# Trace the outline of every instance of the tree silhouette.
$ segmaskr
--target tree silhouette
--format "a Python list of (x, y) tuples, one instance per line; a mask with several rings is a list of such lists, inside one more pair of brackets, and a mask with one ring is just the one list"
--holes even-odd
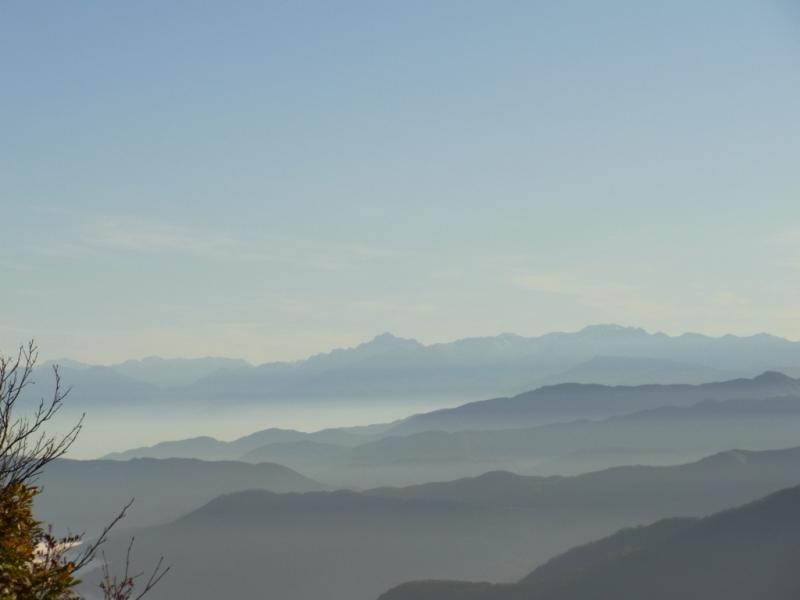
[[(34, 383), (32, 378), (38, 355), (36, 345), (32, 342), (19, 348), (15, 357), (0, 356), (0, 600), (71, 600), (80, 598), (74, 589), (79, 582), (76, 573), (95, 559), (113, 527), (123, 518), (131, 503), (125, 506), (96, 539), (81, 550), (84, 543), (83, 535), (57, 537), (32, 515), (34, 498), (41, 490), (35, 483), (46, 465), (64, 455), (75, 441), (82, 428), (83, 417), (62, 436), (50, 436), (45, 427), (61, 409), (70, 389), (63, 387), (58, 367), (52, 367), (55, 383), (54, 392), (48, 400), (42, 398), (30, 414), (18, 416), (24, 390)], [(137, 600), (149, 592), (168, 571), (160, 560), (140, 590), (135, 583), (144, 574), (130, 574), (130, 545), (124, 572), (120, 577), (113, 576), (104, 558), (100, 588), (106, 600)]]

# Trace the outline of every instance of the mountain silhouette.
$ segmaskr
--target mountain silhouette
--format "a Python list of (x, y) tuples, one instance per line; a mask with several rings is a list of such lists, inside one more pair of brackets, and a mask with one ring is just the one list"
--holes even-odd
[(798, 597), (800, 578), (796, 566), (800, 540), (800, 487), (792, 487), (775, 493), (763, 499), (700, 519), (672, 519), (658, 522), (650, 526), (625, 530), (590, 544), (575, 548), (553, 559), (524, 578), (517, 584), (472, 584), (461, 582), (421, 582), (402, 585), (381, 596), (381, 600), (569, 600), (598, 600), (610, 598), (651, 598), (657, 600), (680, 598), (712, 600), (743, 600), (755, 598), (767, 600), (790, 600)]
[(388, 433), (401, 434), (429, 430), (454, 431), (472, 429), (493, 429), (516, 428), (580, 419), (599, 419), (662, 406), (686, 406), (706, 400), (757, 399), (800, 394), (800, 381), (776, 372), (769, 371), (750, 379), (745, 378), (695, 385), (682, 384), (660, 385), (616, 386), (568, 383), (543, 387), (509, 398), (499, 398), (468, 403), (452, 409), (443, 409), (410, 417), (390, 429)]
[(204, 504), (220, 494), (249, 489), (262, 489), (280, 492), (322, 490), (325, 486), (281, 465), (269, 463), (254, 464), (226, 461), (206, 462), (193, 459), (169, 459), (159, 460), (146, 458), (127, 461), (90, 460), (84, 461), (60, 459), (48, 465), (39, 481), (44, 489), (37, 499), (36, 510), (38, 518), (48, 523), (65, 524), (77, 531), (98, 532), (130, 500), (135, 499), (123, 524), (127, 528), (166, 522)]
[[(286, 600), (322, 597), (373, 600), (388, 589), (404, 581), (435, 578), (519, 581), (537, 565), (568, 550), (621, 529), (677, 514), (695, 518), (771, 493), (800, 478), (800, 448), (765, 453), (732, 451), (679, 467), (625, 467), (573, 478), (526, 478), (507, 473), (490, 473), (476, 479), (390, 490), (320, 492), (279, 494), (262, 491), (245, 491), (223, 495), (171, 523), (136, 532), (136, 560), (144, 566), (164, 553), (175, 566), (173, 574), (154, 598), (188, 597), (203, 600), (225, 597), (258, 597), (266, 592)], [(111, 560), (125, 552), (128, 537), (122, 536), (108, 548)], [(238, 577), (219, 577), (219, 573), (233, 573)], [(643, 536), (649, 542), (654, 536), (648, 533)]]
[[(77, 409), (101, 405), (120, 407), (151, 403), (188, 410), (219, 405), (276, 403), (323, 399), (376, 402), (423, 398), (433, 406), (496, 396), (512, 396), (542, 385), (581, 381), (619, 385), (678, 381), (700, 383), (753, 374), (780, 367), (795, 369), (800, 365), (800, 343), (768, 335), (711, 337), (698, 334), (675, 336), (615, 325), (595, 325), (573, 333), (557, 332), (534, 337), (505, 334), (429, 345), (385, 333), (354, 347), (336, 349), (293, 362), (275, 362), (254, 366), (237, 359), (212, 358), (194, 359), (163, 359), (155, 356), (102, 368), (126, 378), (107, 386), (102, 379), (78, 375), (88, 366), (73, 363), (66, 381), (74, 381), (76, 390), (70, 405)], [(45, 387), (35, 386), (30, 395), (38, 398)]]

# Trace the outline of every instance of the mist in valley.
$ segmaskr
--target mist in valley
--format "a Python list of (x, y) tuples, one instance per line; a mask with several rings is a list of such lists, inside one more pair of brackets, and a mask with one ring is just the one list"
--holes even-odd
[(0, 3), (0, 240), (0, 600), (790, 600), (800, 599), (800, 208), (798, 200), (800, 10), (784, 0), (501, 2), (240, 1), (236, 2), (7, 2)]

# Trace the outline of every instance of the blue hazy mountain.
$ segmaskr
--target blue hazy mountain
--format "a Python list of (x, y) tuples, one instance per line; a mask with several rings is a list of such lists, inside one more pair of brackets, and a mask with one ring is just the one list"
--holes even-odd
[(685, 598), (712, 600), (794, 600), (800, 589), (800, 578), (796, 566), (796, 558), (800, 545), (800, 487), (791, 487), (735, 509), (728, 510), (700, 519), (683, 518), (660, 521), (650, 526), (624, 530), (590, 544), (575, 548), (539, 567), (516, 584), (499, 584), (452, 582), (421, 582), (402, 585), (382, 595), (379, 600), (597, 600), (611, 598), (648, 598), (658, 600)]
[(162, 358), (155, 355), (138, 360), (130, 360), (109, 366), (116, 372), (147, 383), (164, 387), (177, 387), (191, 384), (207, 376), (222, 371), (229, 371), (246, 368), (253, 365), (241, 359), (214, 357), (209, 357), (189, 359), (183, 358)]
[[(172, 523), (136, 532), (136, 559), (145, 566), (164, 553), (174, 566), (172, 574), (154, 594), (155, 599), (183, 597), (208, 600), (226, 596), (240, 598), (270, 596), (290, 600), (313, 598), (348, 598), (354, 600), (373, 600), (390, 587), (411, 579), (444, 578), (519, 581), (535, 567), (570, 548), (626, 528), (674, 515), (701, 517), (736, 504), (748, 502), (794, 483), (800, 475), (800, 452), (797, 448), (775, 452), (728, 452), (691, 464), (665, 468), (621, 468), (573, 478), (527, 478), (509, 474), (490, 473), (476, 479), (402, 489), (289, 494), (249, 491), (224, 495)], [(127, 539), (121, 539), (108, 550), (112, 560), (126, 548)], [(219, 577), (220, 573), (236, 573), (237, 577)]]
[(399, 338), (387, 333), (353, 348), (336, 350), (294, 363), (271, 363), (243, 371), (215, 373), (196, 383), (192, 391), (199, 396), (214, 396), (226, 393), (228, 397), (251, 400), (268, 397), (370, 397), (438, 396), (474, 398), (493, 393), (515, 393), (538, 386), (540, 380), (570, 382), (571, 370), (598, 357), (614, 357), (596, 366), (595, 371), (605, 371), (604, 381), (614, 384), (669, 381), (704, 382), (719, 380), (723, 374), (752, 374), (781, 365), (800, 365), (800, 344), (768, 335), (746, 337), (726, 336), (716, 338), (695, 334), (672, 337), (662, 334), (650, 334), (641, 329), (607, 325), (588, 327), (576, 333), (554, 333), (531, 338), (508, 334), (484, 338), (471, 338), (448, 343), (425, 345), (413, 340)]
[(134, 380), (162, 387), (176, 387), (188, 385), (218, 371), (234, 370), (253, 366), (242, 359), (218, 357), (186, 358), (164, 358), (156, 356), (151, 356), (140, 359), (133, 359), (101, 367), (97, 365), (93, 365), (67, 358), (47, 361), (41, 364), (43, 368), (49, 369), (56, 365), (71, 372), (93, 368), (104, 368)]
[(768, 372), (754, 378), (695, 385), (608, 386), (587, 384), (564, 384), (543, 387), (511, 398), (500, 398), (469, 403), (458, 407), (419, 414), (395, 423), (356, 428), (334, 428), (311, 433), (273, 428), (262, 430), (230, 442), (224, 442), (208, 436), (171, 441), (109, 454), (106, 458), (121, 459), (139, 457), (187, 457), (205, 459), (239, 459), (252, 452), (258, 457), (261, 446), (304, 441), (347, 446), (355, 446), (384, 437), (403, 436), (426, 431), (451, 431), (497, 429), (519, 429), (524, 426), (563, 422), (579, 419), (598, 419), (627, 414), (664, 406), (688, 406), (705, 400), (758, 399), (800, 394), (800, 381), (775, 372)]
[(136, 448), (120, 452), (115, 452), (105, 455), (104, 459), (123, 460), (134, 458), (195, 458), (205, 460), (237, 460), (263, 447), (302, 442), (314, 442), (322, 444), (341, 446), (354, 446), (377, 438), (373, 435), (354, 433), (345, 428), (323, 430), (311, 433), (275, 428), (269, 428), (229, 441), (222, 441), (209, 436), (201, 436), (187, 439), (161, 442), (152, 446)]
[(122, 527), (137, 527), (157, 524), (169, 521), (225, 493), (251, 489), (262, 489), (277, 492), (301, 492), (325, 489), (325, 486), (281, 465), (270, 463), (252, 464), (228, 461), (207, 462), (191, 459), (136, 459), (124, 462), (101, 460), (78, 461), (60, 459), (48, 465), (38, 482), (44, 490), (36, 499), (36, 515), (40, 520), (62, 526), (69, 525), (73, 531), (87, 531), (90, 535), (100, 531), (131, 499), (135, 499)]
[(687, 406), (704, 400), (759, 399), (788, 395), (800, 395), (800, 381), (776, 372), (765, 372), (758, 376), (696, 385), (680, 384), (660, 385), (618, 386), (567, 383), (542, 387), (513, 397), (472, 402), (452, 409), (443, 409), (410, 417), (390, 429), (390, 433), (401, 434), (430, 430), (457, 431), (471, 429), (490, 429), (517, 428), (578, 419), (599, 419), (662, 406)]
[(700, 402), (686, 407), (662, 407), (599, 420), (580, 420), (528, 428), (452, 431), (426, 431), (408, 435), (393, 435), (348, 448), (338, 446), (334, 453), (322, 445), (297, 447), (290, 444), (266, 445), (250, 452), (245, 459), (280, 462), (317, 478), (327, 475), (329, 480), (363, 486), (393, 485), (475, 475), (488, 470), (508, 470), (541, 474), (572, 474), (623, 464), (674, 464), (733, 447), (766, 450), (797, 445), (800, 441), (800, 396), (779, 396), (760, 400), (738, 399)]
[(267, 429), (227, 443), (205, 436), (168, 442), (107, 455), (115, 460), (136, 457), (189, 457), (209, 460), (230, 459), (283, 464), (324, 481), (355, 486), (397, 485), (476, 475), (486, 471), (504, 469), (530, 473), (569, 474), (633, 462), (648, 464), (677, 463), (734, 447), (763, 450), (800, 444), (800, 381), (770, 371), (755, 378), (701, 385), (611, 386), (568, 384), (543, 388), (518, 397), (469, 404), (456, 409), (425, 414), (388, 426), (357, 429), (332, 429), (312, 433)]
[(553, 385), (565, 382), (576, 383), (589, 383), (611, 385), (673, 384), (677, 383), (694, 384), (727, 380), (736, 378), (736, 372), (673, 360), (643, 357), (619, 356), (606, 356), (600, 355), (561, 372), (544, 378), (538, 382), (539, 386)]
[(563, 510), (592, 511), (604, 508), (646, 520), (669, 514), (708, 514), (728, 504), (733, 505), (749, 501), (771, 491), (793, 485), (800, 480), (800, 447), (767, 451), (728, 450), (685, 464), (670, 466), (620, 466), (575, 476), (525, 476), (506, 471), (489, 472), (476, 477), (398, 487), (386, 487), (369, 490), (364, 493), (395, 498), (450, 502), (486, 507), (527, 508), (551, 511)]
[[(71, 388), (66, 406), (75, 410), (95, 409), (108, 406), (133, 408), (145, 406), (152, 406), (159, 401), (161, 390), (154, 385), (118, 372), (111, 367), (76, 364), (69, 361), (58, 365), (64, 389)], [(26, 399), (30, 402), (38, 402), (41, 397), (49, 398), (52, 394), (54, 381), (51, 365), (36, 368), (34, 375), (34, 384), (26, 390)]]
[(584, 449), (589, 450), (610, 445), (635, 449), (685, 450), (690, 449), (712, 450), (740, 446), (763, 449), (790, 445), (800, 441), (796, 427), (800, 419), (800, 395), (756, 399), (707, 400), (688, 406), (660, 407), (599, 420), (580, 420), (520, 429), (479, 429), (449, 432), (434, 430), (403, 436), (390, 436), (355, 447), (351, 451), (359, 460), (385, 463), (402, 461), (476, 459), (494, 459), (498, 460), (551, 455)]
[[(708, 382), (738, 376), (748, 376), (779, 367), (796, 370), (800, 365), (800, 343), (768, 335), (711, 337), (697, 334), (674, 336), (615, 325), (597, 325), (572, 333), (552, 333), (537, 337), (525, 337), (509, 334), (428, 345), (386, 333), (355, 347), (338, 349), (302, 360), (250, 366), (236, 359), (160, 359), (156, 357), (105, 367), (125, 378), (112, 387), (90, 377), (78, 378), (77, 374), (88, 370), (85, 365), (73, 365), (66, 380), (75, 379), (74, 405), (103, 397), (107, 403), (126, 404), (132, 397), (138, 402), (156, 401), (189, 408), (199, 405), (216, 406), (222, 403), (256, 403), (322, 399), (376, 401), (418, 398), (450, 402), (516, 394), (545, 384), (591, 380), (612, 385), (676, 382)], [(135, 388), (134, 383), (149, 384), (150, 388)]]

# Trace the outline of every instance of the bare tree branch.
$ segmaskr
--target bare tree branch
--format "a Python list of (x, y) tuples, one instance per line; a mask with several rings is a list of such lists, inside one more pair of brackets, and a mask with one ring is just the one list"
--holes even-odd
[(31, 340), (26, 346), (22, 346), (15, 357), (0, 356), (0, 485), (4, 486), (34, 480), (48, 463), (64, 455), (75, 441), (82, 428), (83, 416), (62, 437), (51, 437), (44, 430), (44, 425), (54, 417), (62, 407), (64, 400), (70, 392), (70, 388), (64, 389), (58, 367), (53, 367), (55, 384), (52, 396), (49, 400), (41, 398), (33, 414), (25, 417), (15, 417), (15, 410), (24, 390), (35, 382), (32, 378), (39, 350)]
[[(50, 436), (44, 426), (57, 415), (71, 389), (63, 386), (58, 366), (53, 366), (54, 386), (53, 395), (46, 400), (43, 396), (27, 416), (17, 417), (18, 404), (27, 400), (22, 392), (35, 383), (33, 377), (38, 355), (37, 345), (32, 341), (20, 348), (15, 356), (0, 356), (0, 491), (11, 490), (12, 498), (22, 490), (28, 490), (19, 497), (28, 503), (39, 490), (34, 483), (47, 464), (63, 456), (75, 441), (83, 426), (84, 415), (62, 436)], [(67, 573), (69, 577), (92, 562), (108, 539), (111, 531), (125, 516), (133, 501), (131, 500), (88, 547), (73, 560), (67, 559), (67, 552), (82, 541), (85, 535), (72, 535), (62, 538), (55, 537), (50, 529), (45, 530), (31, 516), (32, 532), (29, 539), (34, 557), (34, 565), (25, 566), (48, 569), (53, 573)], [(164, 566), (162, 556), (141, 589), (136, 589), (135, 580), (144, 576), (144, 573), (130, 575), (131, 555), (133, 543), (132, 538), (127, 550), (125, 566), (122, 580), (112, 575), (104, 555), (101, 585), (106, 600), (139, 600), (153, 589), (170, 569)], [(60, 588), (59, 598), (77, 598), (71, 590)], [(31, 507), (25, 508), (31, 515)]]
[(147, 579), (141, 591), (134, 596), (136, 580), (144, 576), (144, 571), (134, 575), (130, 575), (131, 563), (131, 557), (134, 540), (132, 536), (127, 549), (124, 569), (121, 578), (111, 574), (109, 563), (103, 553), (102, 580), (100, 586), (106, 600), (139, 600), (151, 591), (169, 571), (170, 567), (163, 567), (164, 558), (161, 557)]
[(132, 498), (120, 511), (116, 517), (106, 526), (96, 540), (88, 547), (81, 554), (75, 562), (76, 571), (85, 566), (95, 558), (99, 549), (107, 541), (109, 533), (126, 515), (128, 510), (132, 505), (134, 501)]

